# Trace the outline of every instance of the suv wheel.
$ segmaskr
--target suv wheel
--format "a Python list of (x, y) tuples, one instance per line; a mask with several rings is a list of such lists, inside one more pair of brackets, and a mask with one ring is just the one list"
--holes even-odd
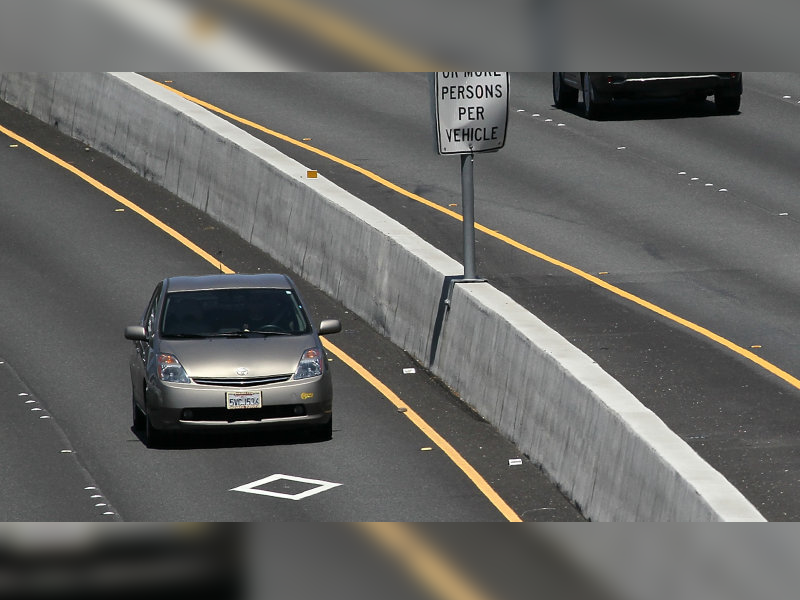
[(591, 82), (589, 73), (584, 73), (582, 80), (582, 87), (584, 106), (584, 113), (586, 118), (594, 120), (600, 118), (603, 112), (605, 105), (598, 102), (597, 94)]

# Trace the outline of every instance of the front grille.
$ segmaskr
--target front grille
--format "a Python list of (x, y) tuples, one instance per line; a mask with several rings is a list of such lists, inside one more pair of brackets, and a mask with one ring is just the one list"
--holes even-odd
[[(275, 405), (254, 409), (245, 409), (229, 410), (224, 407), (211, 407), (187, 409), (180, 419), (186, 421), (213, 421), (224, 422), (247, 421), (285, 418), (303, 416), (307, 414), (304, 405)], [(186, 415), (187, 411), (191, 411), (191, 415)]]
[(204, 385), (235, 387), (248, 387), (261, 386), (284, 382), (289, 380), (293, 374), (280, 375), (265, 377), (235, 378), (191, 378), (195, 383)]

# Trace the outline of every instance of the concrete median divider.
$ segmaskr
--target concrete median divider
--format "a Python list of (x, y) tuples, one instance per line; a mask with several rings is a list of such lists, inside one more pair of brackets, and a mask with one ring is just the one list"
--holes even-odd
[(598, 521), (758, 521), (764, 519), (745, 497), (606, 372), (533, 315), (487, 283), (455, 283), (463, 267), (413, 233), (323, 177), (307, 178), (307, 168), (233, 125), (143, 77), (128, 73), (1, 73), (0, 98), (110, 156), (215, 218), (351, 309), (425, 365), (547, 472), (590, 519)]

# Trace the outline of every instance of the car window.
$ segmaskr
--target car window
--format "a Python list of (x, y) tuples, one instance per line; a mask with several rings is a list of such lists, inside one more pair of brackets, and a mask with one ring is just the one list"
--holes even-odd
[(231, 289), (173, 292), (166, 296), (161, 324), (161, 335), (165, 337), (186, 337), (237, 334), (254, 334), (297, 335), (310, 333), (310, 324), (297, 296), (291, 289)]

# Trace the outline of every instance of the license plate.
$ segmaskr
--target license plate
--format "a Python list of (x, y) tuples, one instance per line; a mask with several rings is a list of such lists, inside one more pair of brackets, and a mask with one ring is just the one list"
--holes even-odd
[(226, 405), (228, 409), (232, 410), (258, 408), (262, 407), (261, 391), (255, 392), (226, 392)]

